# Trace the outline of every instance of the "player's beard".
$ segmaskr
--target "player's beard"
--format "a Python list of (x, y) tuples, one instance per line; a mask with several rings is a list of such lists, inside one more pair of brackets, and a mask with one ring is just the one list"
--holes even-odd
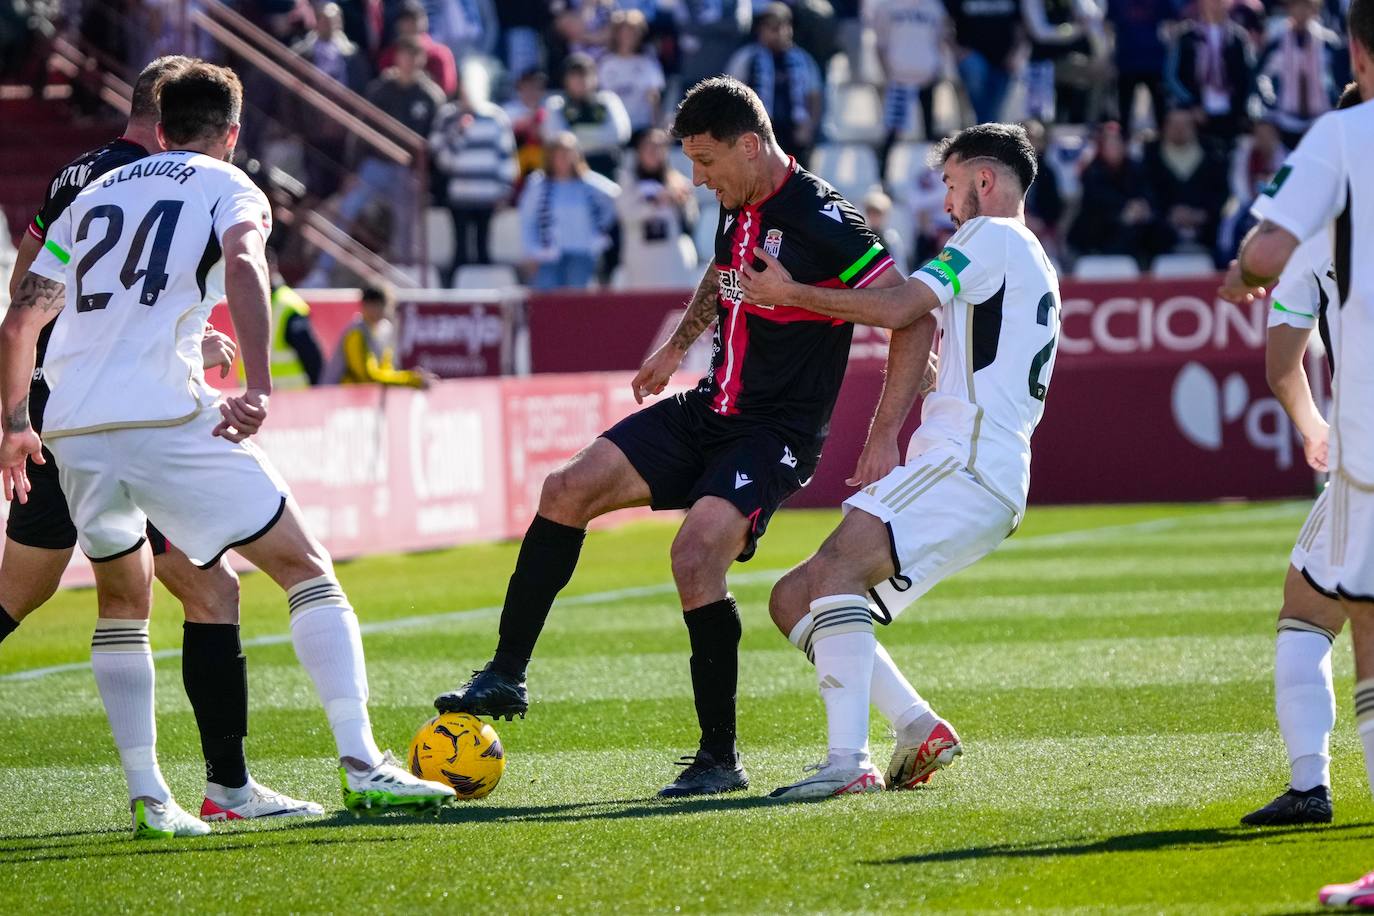
[(962, 217), (956, 216), (953, 220), (956, 225), (956, 229), (960, 227), (966, 222), (981, 215), (981, 209), (980, 200), (976, 188), (970, 188), (965, 199), (965, 209)]

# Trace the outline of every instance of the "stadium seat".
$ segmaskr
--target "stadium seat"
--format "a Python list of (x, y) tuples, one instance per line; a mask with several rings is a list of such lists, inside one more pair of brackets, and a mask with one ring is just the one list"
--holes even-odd
[(489, 230), (489, 251), (493, 261), (499, 264), (517, 264), (524, 260), (525, 256), (521, 234), (519, 212), (513, 207), (495, 212)]
[(877, 156), (871, 147), (858, 144), (824, 144), (817, 147), (812, 158), (812, 171), (831, 183), (839, 192), (857, 206), (871, 187), (879, 182)]
[(501, 289), (518, 285), (518, 279), (514, 268), (509, 265), (499, 264), (490, 265), (465, 265), (459, 268), (455, 276), (454, 289)]
[(1158, 255), (1151, 263), (1150, 271), (1154, 276), (1162, 278), (1203, 277), (1217, 274), (1217, 269), (1211, 256), (1203, 252), (1175, 252)]
[(885, 182), (889, 188), (898, 189), (908, 185), (911, 181), (916, 168), (924, 168), (927, 157), (932, 147), (932, 143), (906, 141), (895, 144), (889, 154), (886, 171)]
[(428, 259), (429, 263), (446, 270), (451, 263), (455, 252), (455, 238), (451, 214), (445, 207), (428, 207), (425, 214), (425, 225)]
[(1079, 258), (1074, 264), (1073, 275), (1077, 280), (1125, 280), (1138, 278), (1140, 273), (1136, 260), (1128, 255), (1086, 255)]
[(876, 89), (872, 86), (860, 83), (849, 83), (834, 86), (828, 94), (825, 134), (835, 142), (877, 144), (883, 139), (884, 131), (883, 124), (882, 101)]
[(719, 220), (719, 206), (715, 201), (713, 196), (709, 206), (703, 205), (693, 233), (693, 241), (695, 245), (698, 257), (698, 264), (703, 265), (712, 262), (715, 252), (715, 235)]

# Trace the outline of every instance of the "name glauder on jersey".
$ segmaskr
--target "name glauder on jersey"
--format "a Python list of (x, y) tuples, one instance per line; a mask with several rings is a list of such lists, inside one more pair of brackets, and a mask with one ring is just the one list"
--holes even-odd
[(115, 184), (138, 178), (165, 177), (175, 181), (179, 184), (183, 184), (198, 170), (184, 162), (164, 159), (155, 163), (137, 162), (120, 170), (104, 180), (101, 186), (107, 188)]

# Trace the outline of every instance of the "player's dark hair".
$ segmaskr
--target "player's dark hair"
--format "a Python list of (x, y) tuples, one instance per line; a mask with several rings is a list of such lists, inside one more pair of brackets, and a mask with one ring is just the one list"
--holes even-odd
[(986, 123), (966, 128), (943, 140), (933, 149), (930, 158), (930, 167), (940, 169), (951, 156), (964, 161), (979, 158), (989, 158), (1000, 162), (1017, 176), (1024, 196), (1037, 175), (1037, 156), (1024, 128), (1018, 124)]
[(389, 307), (394, 301), (394, 293), (390, 286), (383, 284), (370, 284), (361, 287), (361, 303), (366, 304), (377, 304)]
[(1361, 104), (1363, 101), (1357, 82), (1351, 82), (1344, 88), (1336, 106), (1336, 110), (1343, 110)]
[(1367, 53), (1374, 54), (1374, 0), (1351, 0), (1348, 12), (1348, 29), (1351, 39), (1358, 42)]
[(242, 83), (232, 70), (198, 60), (181, 70), (163, 77), (157, 84), (162, 129), (167, 142), (175, 144), (183, 144), (221, 136), (232, 126), (239, 123), (242, 105)]
[(678, 140), (707, 133), (715, 140), (732, 144), (744, 133), (753, 132), (769, 143), (775, 142), (771, 122), (760, 98), (751, 88), (734, 78), (721, 76), (703, 80), (691, 88), (678, 106), (672, 129), (673, 136)]
[(159, 115), (157, 85), (160, 80), (169, 75), (184, 69), (195, 62), (190, 58), (180, 55), (166, 55), (153, 60), (141, 71), (136, 79), (132, 92), (130, 112), (129, 116), (130, 120), (146, 119), (156, 121)]

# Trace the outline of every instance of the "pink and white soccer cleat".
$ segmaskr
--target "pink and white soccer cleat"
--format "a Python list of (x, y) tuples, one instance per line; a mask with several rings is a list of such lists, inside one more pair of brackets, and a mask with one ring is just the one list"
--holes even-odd
[(921, 735), (915, 735), (905, 730), (899, 736), (886, 775), (887, 787), (895, 790), (912, 789), (929, 781), (935, 772), (952, 764), (955, 758), (962, 754), (962, 746), (958, 735), (944, 719), (937, 719), (933, 728)]
[(1319, 891), (1319, 902), (1329, 906), (1348, 906), (1360, 909), (1374, 909), (1374, 872), (1370, 872), (1353, 883), (1327, 885)]
[(275, 817), (315, 817), (324, 815), (324, 808), (317, 803), (290, 798), (258, 784), (250, 779), (249, 784), (251, 791), (246, 798), (236, 804), (220, 804), (207, 797), (203, 801), (200, 815), (202, 820), (210, 822)]

